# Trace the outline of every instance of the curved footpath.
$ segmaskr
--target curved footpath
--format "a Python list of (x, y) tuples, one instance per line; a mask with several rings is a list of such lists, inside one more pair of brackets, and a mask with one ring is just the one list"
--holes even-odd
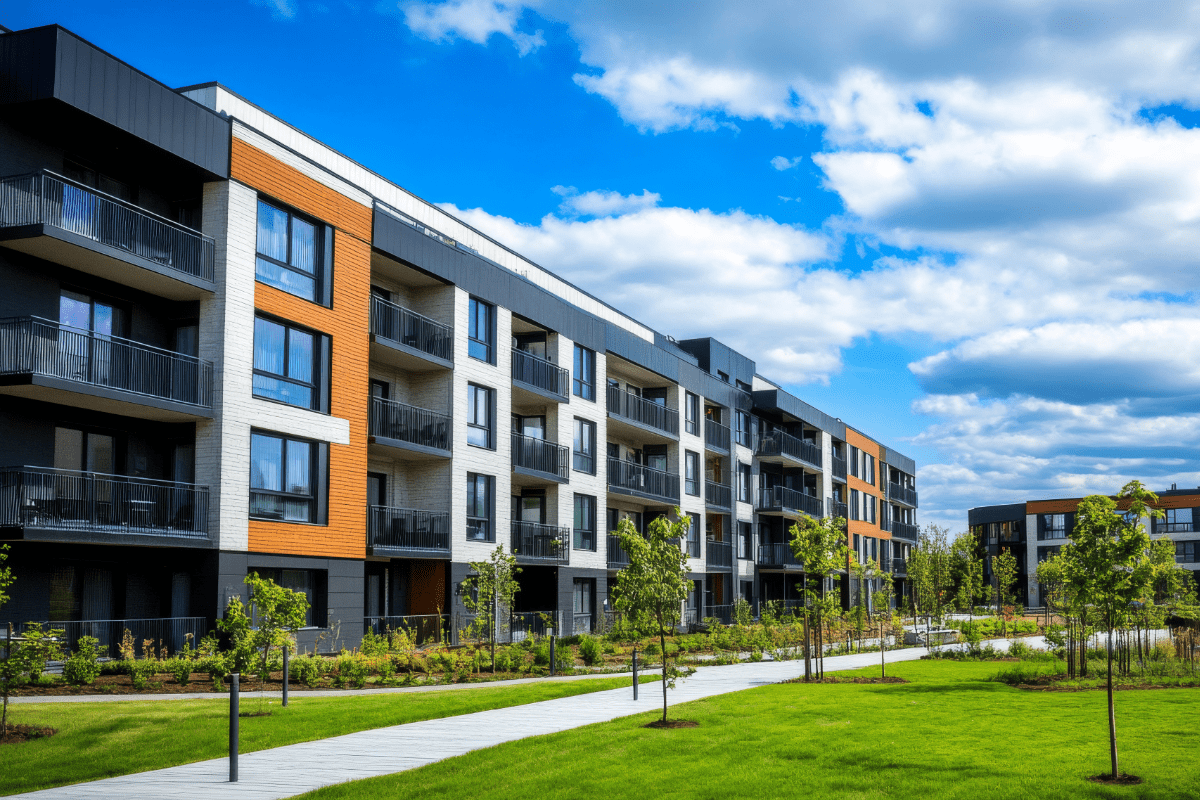
[[(513, 740), (548, 734), (661, 708), (661, 685), (642, 685), (639, 700), (633, 701), (631, 687), (365, 731), (240, 755), (238, 784), (228, 783), (228, 759), (222, 758), (18, 795), (12, 797), (72, 800), (121, 797), (125, 800), (224, 798), (242, 800), (277, 800), (338, 783), (400, 772)], [(780, 682), (803, 675), (803, 661), (763, 662), (701, 668), (668, 693), (670, 705)], [(868, 667), (879, 664), (879, 652), (825, 658), (827, 672)], [(921, 647), (887, 652), (888, 663), (920, 659), (928, 651)], [(1023, 639), (1032, 646), (1045, 646), (1040, 636)], [(991, 642), (998, 650), (1008, 647), (1005, 639)], [(313, 694), (296, 692), (297, 698)]]

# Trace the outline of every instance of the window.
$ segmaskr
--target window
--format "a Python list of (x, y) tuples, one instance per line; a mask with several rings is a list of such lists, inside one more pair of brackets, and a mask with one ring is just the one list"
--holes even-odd
[(573, 393), (586, 400), (595, 401), (595, 352), (576, 343), (574, 347), (573, 382)]
[(877, 520), (877, 499), (873, 496), (864, 493), (863, 498), (864, 511), (863, 520), (870, 523), (875, 523)]
[[(304, 627), (312, 627), (327, 618), (325, 607), (327, 580), (327, 573), (323, 570), (303, 570), (250, 567), (247, 574), (257, 573), (260, 578), (270, 579), (280, 586), (305, 595), (308, 600), (308, 607)], [(256, 613), (251, 596), (252, 614)], [(251, 624), (257, 624), (256, 618)]]
[(699, 396), (688, 391), (685, 396), (685, 429), (687, 433), (694, 435), (699, 435), (699, 409), (700, 403)]
[(685, 483), (684, 490), (688, 495), (698, 496), (700, 492), (698, 479), (699, 467), (699, 456), (696, 452), (685, 451)]
[(850, 475), (857, 477), (861, 477), (860, 464), (860, 452), (857, 447), (850, 446), (848, 463)]
[(1177, 541), (1175, 544), (1175, 559), (1176, 563), (1192, 563), (1196, 562), (1197, 542), (1193, 541)]
[(324, 254), (332, 249), (322, 226), (260, 199), (258, 203), (256, 280), (310, 301), (327, 303), (323, 281)]
[(1189, 508), (1165, 509), (1165, 517), (1157, 521), (1156, 532), (1193, 532), (1193, 509)]
[(473, 384), (468, 384), (468, 416), (467, 421), (468, 429), (467, 442), (475, 447), (493, 448), (493, 427), (492, 423), (493, 409), (493, 390)]
[(468, 356), (489, 363), (494, 363), (493, 347), (494, 333), (494, 307), (475, 298), (471, 298), (469, 302), (468, 343)]
[(251, 434), (250, 516), (262, 519), (312, 523), (317, 521), (316, 504), (317, 443), (256, 432)]
[(735, 437), (738, 444), (748, 447), (752, 447), (751, 428), (751, 422), (750, 413), (739, 410), (735, 412)]
[(590, 633), (592, 629), (593, 599), (595, 592), (595, 579), (584, 579), (576, 578), (573, 582), (573, 624), (570, 632), (577, 634)]
[(1067, 514), (1043, 514), (1039, 516), (1039, 539), (1045, 540), (1062, 539), (1067, 538)]
[(689, 525), (687, 535), (687, 554), (689, 557), (696, 558), (700, 557), (700, 523), (698, 514), (688, 513)]
[(495, 538), (492, 521), (494, 504), (494, 478), (490, 476), (468, 473), (467, 478), (467, 539), (472, 540), (493, 542)]
[(875, 485), (875, 458), (869, 454), (863, 453), (863, 463), (862, 480), (871, 485)]
[(258, 397), (277, 401), (303, 408), (316, 409), (322, 406), (322, 397), (318, 385), (324, 378), (317, 362), (322, 340), (315, 334), (280, 322), (256, 316), (254, 326), (253, 376), (253, 394)]
[(861, 518), (860, 492), (856, 489), (850, 489), (850, 501), (849, 506), (850, 518), (853, 520), (860, 520)]
[(751, 488), (752, 476), (751, 465), (739, 463), (737, 467), (738, 481), (738, 502), (752, 502)]
[(751, 560), (752, 558), (753, 544), (752, 540), (753, 534), (753, 527), (751, 522), (738, 522), (738, 559)]
[(574, 549), (596, 551), (596, 498), (592, 496), (574, 494)]
[(573, 470), (590, 474), (596, 474), (595, 452), (596, 440), (596, 427), (594, 422), (576, 418), (574, 418)]
[(718, 370), (717, 372), (718, 378), (722, 381), (726, 383), (730, 383), (729, 375), (722, 371)]

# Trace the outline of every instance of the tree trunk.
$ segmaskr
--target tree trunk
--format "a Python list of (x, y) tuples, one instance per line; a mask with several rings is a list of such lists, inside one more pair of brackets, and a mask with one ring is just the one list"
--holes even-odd
[(1118, 775), (1118, 757), (1113, 696), (1112, 667), (1112, 627), (1110, 622), (1108, 628), (1108, 666), (1107, 689), (1108, 717), (1110, 741), (1111, 769), (1112, 778), (1116, 779)]
[(884, 654), (885, 653), (884, 634), (884, 623), (881, 619), (880, 628), (880, 641), (881, 663), (881, 677), (886, 678), (886, 666)]
[(667, 723), (667, 693), (668, 671), (668, 658), (665, 637), (665, 629), (660, 620), (660, 643), (662, 650), (662, 681), (663, 703), (663, 714), (662, 719), (663, 723)]
[(9, 698), (9, 678), (7, 677), (8, 665), (8, 661), (11, 657), (11, 644), (13, 636), (13, 627), (11, 621), (7, 626), (7, 637), (5, 643), (5, 661), (6, 675), (4, 679), (3, 700), (3, 711), (0, 717), (0, 735), (7, 735), (7, 709)]
[(804, 659), (805, 681), (809, 682), (812, 678), (811, 672), (810, 639), (809, 613), (806, 602), (804, 621)]

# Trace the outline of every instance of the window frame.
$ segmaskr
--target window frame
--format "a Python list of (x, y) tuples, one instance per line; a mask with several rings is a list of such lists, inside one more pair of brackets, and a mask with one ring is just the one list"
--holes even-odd
[[(332, 270), (332, 236), (326, 224), (310, 215), (299, 211), (289, 205), (259, 194), (256, 205), (255, 281), (307, 301), (329, 308), (331, 291), (329, 278)], [(259, 223), (262, 204), (287, 215), (287, 262), (283, 262), (273, 256), (262, 253), (258, 248)], [(313, 226), (314, 232), (313, 250), (314, 254), (314, 272), (310, 274), (291, 263), (293, 243), (293, 222), (297, 219)], [(313, 297), (308, 297), (263, 279), (260, 275), (258, 267), (259, 259), (313, 281)]]
[(737, 462), (738, 488), (738, 502), (744, 502), (748, 503), (753, 502), (752, 481), (752, 465), (747, 463)]
[[(328, 337), (320, 332), (271, 315), (255, 312), (255, 327), (252, 348), (252, 394), (255, 398), (328, 414), (328, 382), (330, 370), (327, 361), (329, 350), (326, 341)], [(254, 365), (257, 353), (258, 334), (257, 325), (260, 320), (265, 323), (282, 327), (284, 331), (284, 374), (273, 373)], [(291, 366), (291, 334), (293, 330), (312, 337), (312, 360), (311, 373), (313, 377), (311, 383), (306, 383), (286, 375)], [(255, 380), (258, 376), (311, 389), (310, 403), (306, 406), (258, 393)]]
[(861, 521), (862, 512), (860, 496), (862, 493), (857, 489), (850, 488), (850, 502), (848, 506), (850, 514), (850, 519), (856, 521)]
[[(469, 357), (487, 364), (496, 364), (496, 350), (495, 344), (496, 334), (496, 306), (472, 295), (468, 303), (468, 324), (467, 328), (468, 344), (467, 352)], [(484, 324), (486, 339), (481, 339), (471, 333), (473, 328), (478, 335), (479, 331), (478, 309), (484, 310)], [(475, 345), (483, 349), (484, 357), (480, 357), (474, 350)]]
[(737, 533), (738, 537), (738, 560), (754, 560), (753, 533), (753, 523), (748, 521), (743, 521), (739, 520), (737, 523), (738, 529)]
[[(494, 476), (478, 473), (468, 472), (466, 483), (466, 541), (472, 541), (494, 543), (496, 539), (495, 522), (495, 491), (496, 481)], [(478, 510), (478, 493), (481, 485), (484, 489), (484, 515), (473, 514), (472, 511)], [(472, 523), (476, 524), (474, 530), (478, 530), (481, 522), (484, 527), (484, 536), (472, 536)], [(475, 503), (471, 503), (474, 497)]]
[(686, 514), (689, 519), (689, 528), (686, 535), (686, 551), (689, 558), (701, 558), (700, 537), (700, 519), (699, 514), (690, 512)]
[[(249, 506), (248, 515), (250, 519), (295, 524), (324, 525), (322, 499), (326, 489), (324, 477), (327, 470), (323, 469), (324, 458), (328, 455), (323, 442), (252, 428), (250, 445)], [(309, 447), (308, 479), (311, 493), (303, 495), (285, 490), (276, 490), (253, 486), (254, 472), (254, 437), (276, 440), (280, 442), (280, 486), (287, 486), (288, 450), (289, 443), (303, 444)], [(307, 500), (310, 504), (310, 518), (306, 520), (288, 519), (282, 516), (268, 516), (254, 511), (254, 494), (281, 498), (294, 501)]]
[[(574, 493), (573, 510), (572, 545), (574, 550), (588, 551), (595, 552), (598, 546), (597, 525), (597, 514), (598, 504), (596, 496)], [(590, 527), (580, 528), (577, 524), (580, 520), (581, 501), (584, 509), (585, 523), (590, 523)]]
[(685, 432), (694, 435), (700, 436), (700, 396), (690, 391), (686, 391), (685, 396)]
[[(575, 342), (573, 352), (572, 383), (572, 391), (574, 395), (591, 402), (595, 402), (596, 388), (596, 356), (595, 351)], [(586, 373), (581, 377), (581, 371)]]
[[(496, 449), (495, 419), (496, 413), (496, 397), (494, 389), (469, 381), (467, 395), (467, 445), (492, 450)], [(479, 408), (478, 395), (481, 391), (485, 394), (483, 405), (487, 418), (485, 423), (481, 424), (475, 421), (475, 415)], [(482, 444), (471, 440), (472, 431), (484, 431), (486, 443)]]
[(701, 466), (699, 453), (686, 449), (684, 461), (684, 493), (693, 496), (700, 496), (700, 476)]
[[(595, 475), (597, 471), (596, 442), (597, 427), (594, 421), (574, 416), (573, 421), (572, 470), (586, 474)], [(589, 448), (589, 452), (583, 452), (578, 449), (581, 438), (581, 431), (587, 433), (585, 445)], [(585, 468), (580, 466), (582, 459), (587, 459), (591, 466)]]

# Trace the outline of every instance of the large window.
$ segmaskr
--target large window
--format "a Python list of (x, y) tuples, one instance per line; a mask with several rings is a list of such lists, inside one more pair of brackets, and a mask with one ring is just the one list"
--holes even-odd
[(685, 459), (684, 492), (697, 497), (700, 493), (698, 474), (699, 474), (699, 456), (696, 452), (685, 451)]
[(492, 476), (468, 473), (467, 478), (467, 539), (472, 540), (493, 542), (495, 538), (493, 521), (494, 499), (494, 480)]
[(1039, 539), (1046, 540), (1063, 539), (1067, 538), (1067, 514), (1041, 514), (1039, 521)]
[(850, 496), (849, 511), (851, 520), (861, 520), (861, 503), (859, 490), (855, 489), (850, 489)]
[(1181, 532), (1192, 532), (1194, 528), (1194, 510), (1190, 508), (1173, 508), (1165, 510), (1165, 517), (1157, 522), (1156, 532), (1176, 533)]
[(596, 474), (595, 448), (596, 444), (596, 427), (594, 422), (575, 418), (574, 423), (573, 452), (573, 470), (591, 474)]
[(861, 478), (861, 472), (860, 467), (861, 461), (860, 450), (853, 446), (848, 446), (848, 459), (849, 475)]
[(256, 280), (302, 298), (316, 302), (326, 302), (323, 296), (324, 241), (323, 228), (314, 222), (260, 199), (258, 203)]
[(263, 317), (256, 317), (254, 331), (253, 372), (253, 394), (258, 397), (274, 400), (303, 408), (319, 408), (321, 403), (320, 383), (323, 379), (319, 356), (321, 339), (314, 333)]
[(255, 432), (251, 434), (250, 516), (262, 519), (312, 523), (316, 521), (317, 480), (316, 476), (318, 446), (312, 442)]
[(1192, 541), (1177, 541), (1175, 544), (1175, 559), (1176, 563), (1193, 563), (1197, 561), (1197, 553), (1200, 542)]
[(475, 298), (471, 298), (469, 302), (468, 342), (468, 356), (489, 363), (494, 363), (494, 319), (495, 311), (493, 306)]
[(749, 560), (753, 559), (753, 527), (751, 522), (738, 522), (738, 559)]
[[(247, 574), (257, 573), (260, 578), (273, 580), (278, 586), (303, 594), (309, 600), (304, 626), (311, 627), (326, 621), (326, 611), (327, 573), (323, 570), (303, 570), (250, 567)], [(251, 609), (257, 623), (254, 600), (251, 596)]]
[(863, 463), (862, 480), (871, 485), (875, 486), (875, 457), (863, 452)]
[(699, 423), (700, 409), (700, 401), (699, 396), (688, 391), (685, 396), (685, 431), (690, 434), (695, 435), (700, 435)]
[(596, 526), (596, 498), (592, 496), (574, 494), (574, 549), (595, 551), (597, 547)]
[(877, 519), (877, 500), (874, 496), (863, 493), (863, 520), (869, 523), (876, 523)]
[(689, 524), (686, 545), (688, 557), (699, 558), (701, 554), (700, 549), (700, 519), (698, 514), (690, 513), (688, 515)]
[(752, 474), (751, 465), (739, 463), (737, 467), (738, 483), (738, 502), (752, 502), (751, 489), (751, 480)]
[(735, 427), (735, 440), (740, 445), (752, 448), (751, 418), (748, 412), (737, 410), (734, 415)]
[(573, 382), (573, 393), (585, 400), (594, 401), (595, 397), (595, 352), (576, 343), (574, 347)]
[(487, 448), (493, 448), (493, 390), (488, 388), (468, 383), (468, 416), (467, 420), (468, 430), (467, 442), (475, 446)]

